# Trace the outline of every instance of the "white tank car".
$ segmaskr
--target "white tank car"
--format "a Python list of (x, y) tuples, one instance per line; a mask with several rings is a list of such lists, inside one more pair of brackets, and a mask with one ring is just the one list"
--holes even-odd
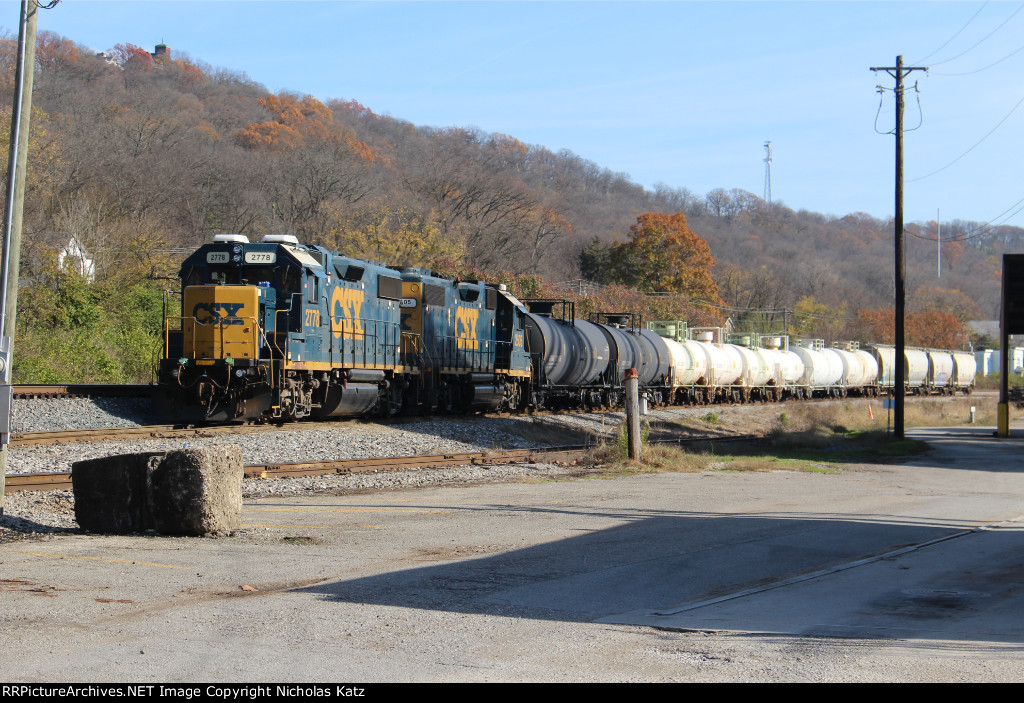
[[(927, 380), (928, 370), (928, 356), (923, 350), (907, 348), (904, 355), (905, 382), (909, 388), (923, 388)], [(895, 385), (896, 363), (896, 356), (895, 347), (887, 345), (874, 345), (872, 350), (877, 360), (879, 369), (878, 374), (879, 383), (883, 388), (890, 389)]]
[(878, 374), (877, 378), (881, 388), (890, 389), (894, 386), (895, 378), (895, 347), (884, 345), (873, 345), (871, 350), (876, 360), (878, 368)]
[(843, 375), (843, 366), (839, 356), (835, 354), (826, 354), (823, 340), (800, 340), (798, 346), (792, 348), (804, 364), (805, 372), (800, 381), (801, 385), (807, 386), (813, 391), (829, 391), (839, 386)]
[(907, 383), (910, 388), (923, 389), (927, 387), (929, 370), (929, 361), (927, 352), (921, 349), (905, 348), (906, 375)]
[(682, 389), (707, 385), (709, 376), (709, 357), (707, 351), (698, 343), (688, 338), (688, 324), (684, 321), (657, 321), (647, 323), (647, 328), (664, 339), (669, 351), (670, 378), (669, 385), (673, 394)]
[(762, 345), (761, 352), (764, 356), (769, 366), (774, 385), (795, 386), (804, 374), (804, 364), (798, 355), (788, 349), (788, 338), (783, 349), (783, 337), (774, 336), (761, 338)]
[(877, 387), (879, 371), (878, 363), (874, 356), (868, 351), (861, 349), (857, 349), (854, 353), (860, 358), (865, 369), (866, 384), (873, 387)]
[(671, 387), (676, 388), (696, 385), (700, 379), (706, 376), (708, 360), (704, 351), (695, 343), (690, 340), (677, 341), (670, 338), (665, 338), (665, 342), (669, 349), (671, 374)]
[(710, 388), (718, 388), (735, 384), (739, 378), (741, 371), (740, 363), (737, 357), (729, 353), (719, 344), (715, 340), (714, 332), (707, 330), (697, 330), (693, 340), (704, 353), (707, 359), (708, 371), (708, 378), (705, 384)]
[(737, 336), (730, 338), (733, 343), (725, 346), (734, 348), (741, 358), (741, 372), (739, 385), (753, 389), (766, 387), (772, 379), (770, 366), (766, 358), (756, 346), (751, 346), (752, 336)]
[(866, 353), (861, 353), (856, 342), (844, 342), (835, 344), (833, 348), (826, 350), (839, 355), (843, 368), (842, 384), (848, 391), (863, 392), (865, 388), (874, 385), (878, 370), (877, 364), (871, 355)]

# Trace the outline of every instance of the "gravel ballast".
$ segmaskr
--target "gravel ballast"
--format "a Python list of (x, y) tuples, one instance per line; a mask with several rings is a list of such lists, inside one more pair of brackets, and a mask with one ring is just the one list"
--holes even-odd
[[(7, 474), (70, 471), (72, 462), (120, 454), (236, 444), (242, 447), (244, 464), (308, 462), (395, 456), (433, 455), (535, 447), (539, 444), (523, 436), (535, 421), (531, 418), (472, 417), (468, 418), (428, 418), (391, 425), (360, 421), (341, 421), (325, 428), (323, 424), (307, 427), (300, 422), (281, 430), (182, 439), (137, 439), (16, 447), (10, 447)], [(462, 484), (563, 475), (580, 471), (575, 467), (525, 463), (504, 465), (450, 467), (294, 478), (244, 479), (243, 496), (249, 500), (274, 496), (398, 489), (429, 485)], [(80, 399), (18, 400), (14, 409), (16, 432), (139, 426), (159, 421), (150, 415), (147, 400), (106, 398), (94, 401)], [(5, 498), (5, 515), (0, 520), (0, 530), (41, 533), (77, 528), (74, 518), (74, 499), (71, 491), (14, 492)], [(580, 417), (581, 426), (595, 424)]]
[[(614, 437), (625, 417), (622, 412), (511, 417), (432, 417), (391, 424), (346, 419), (332, 424), (307, 425), (300, 423), (266, 431), (177, 439), (155, 438), (10, 447), (7, 474), (70, 471), (72, 462), (120, 454), (236, 444), (242, 447), (244, 464), (268, 464), (476, 452), (580, 443), (580, 437)], [(523, 463), (482, 466), (475, 465), (294, 478), (244, 479), (243, 496), (248, 500), (276, 496), (399, 489), (433, 485), (453, 485), (575, 475), (585, 470), (577, 466)], [(34, 399), (14, 401), (14, 428), (18, 432), (141, 426), (162, 421), (153, 415), (147, 398), (99, 398), (95, 399)], [(0, 529), (37, 533), (74, 528), (74, 499), (69, 491), (19, 492), (6, 497), (5, 517), (0, 518)], [(715, 406), (713, 413), (731, 418), (745, 431), (754, 431), (779, 413), (770, 406)], [(713, 411), (706, 407), (675, 407), (652, 410), (651, 422), (703, 418)], [(729, 431), (719, 425), (710, 434)], [(537, 434), (546, 438), (540, 442), (530, 438)]]

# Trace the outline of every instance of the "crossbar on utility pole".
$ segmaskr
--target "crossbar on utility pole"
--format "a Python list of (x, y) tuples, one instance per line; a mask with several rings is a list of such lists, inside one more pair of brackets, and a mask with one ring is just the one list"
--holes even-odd
[(895, 192), (895, 266), (895, 373), (893, 393), (895, 402), (894, 425), (894, 436), (898, 439), (903, 439), (905, 435), (905, 423), (904, 419), (906, 371), (905, 366), (905, 254), (903, 216), (903, 144), (904, 76), (916, 70), (928, 70), (927, 67), (904, 67), (902, 54), (896, 58), (896, 67), (871, 67), (872, 71), (885, 71), (895, 78), (896, 112), (895, 135), (896, 139)]

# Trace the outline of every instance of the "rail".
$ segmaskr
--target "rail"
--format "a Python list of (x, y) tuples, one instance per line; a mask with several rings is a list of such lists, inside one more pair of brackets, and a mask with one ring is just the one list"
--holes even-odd
[[(542, 448), (396, 457), (383, 457), (313, 462), (253, 464), (243, 467), (246, 478), (279, 478), (320, 475), (335, 475), (451, 466), (480, 465), (544, 461), (548, 462), (576, 460), (592, 450), (592, 446), (573, 445)], [(70, 472), (7, 475), (5, 490), (7, 494), (29, 490), (69, 490), (72, 486)], [(745, 442), (761, 440), (761, 435), (729, 435), (666, 440), (662, 443), (684, 444)]]

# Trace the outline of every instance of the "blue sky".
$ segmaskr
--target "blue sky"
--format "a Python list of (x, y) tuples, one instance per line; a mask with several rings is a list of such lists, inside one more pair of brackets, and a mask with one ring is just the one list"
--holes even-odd
[[(151, 49), (159, 41), (215, 66), (242, 71), (271, 91), (288, 90), (321, 98), (354, 98), (374, 110), (421, 125), (478, 127), (557, 150), (565, 148), (649, 187), (659, 182), (703, 194), (718, 186), (764, 194), (764, 140), (773, 141), (772, 196), (791, 207), (838, 215), (859, 211), (886, 218), (894, 212), (894, 137), (877, 133), (893, 129), (894, 105), (891, 90), (881, 100), (875, 85), (894, 86), (891, 76), (871, 73), (870, 66), (893, 66), (899, 53), (908, 65), (928, 65), (933, 70), (910, 75), (921, 91), (907, 93), (906, 126), (920, 128), (905, 135), (906, 219), (912, 221), (940, 218), (1023, 225), (1024, 181), (1019, 177), (1024, 160), (1024, 8), (1021, 2), (521, 2), (153, 1), (62, 0), (56, 8), (42, 11), (38, 25), (101, 51), (125, 41)], [(16, 28), (19, 3), (0, 0), (0, 27)]]

